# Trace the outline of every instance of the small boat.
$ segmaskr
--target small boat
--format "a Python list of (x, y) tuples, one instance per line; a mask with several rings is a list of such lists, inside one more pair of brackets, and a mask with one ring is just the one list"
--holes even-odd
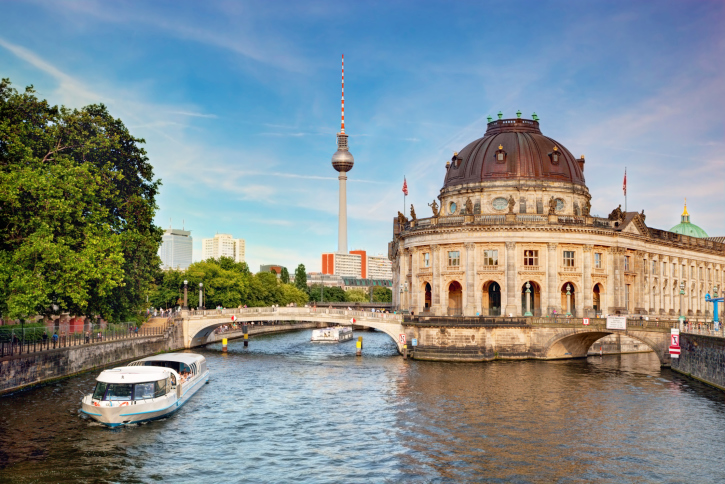
[(135, 361), (126, 366), (102, 371), (97, 378), (97, 383), (93, 393), (85, 396), (82, 400), (81, 412), (110, 427), (143, 422), (168, 416), (177, 410), (185, 403), (208, 381), (209, 375), (205, 358), (201, 355), (189, 353), (178, 353), (157, 355)]
[(313, 330), (311, 340), (313, 342), (329, 342), (334, 343), (347, 341), (353, 339), (353, 333), (351, 328), (346, 326), (341, 326), (339, 327), (330, 327), (322, 329)]

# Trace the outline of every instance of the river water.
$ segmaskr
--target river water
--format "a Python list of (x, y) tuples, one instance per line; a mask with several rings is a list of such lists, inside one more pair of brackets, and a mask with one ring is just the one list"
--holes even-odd
[(91, 392), (96, 374), (91, 373), (0, 398), (0, 482), (308, 482), (313, 483), (404, 482), (725, 482), (725, 394), (660, 368), (654, 353), (556, 362), (529, 361), (462, 364), (403, 361), (390, 338), (381, 333), (364, 332), (364, 356), (356, 359), (354, 341), (332, 346), (310, 344), (310, 330), (291, 333), (254, 337), (246, 350), (241, 341), (230, 342), (228, 355), (218, 345), (199, 350), (208, 359), (211, 381), (171, 418), (119, 429), (108, 429), (78, 413), (81, 392)]

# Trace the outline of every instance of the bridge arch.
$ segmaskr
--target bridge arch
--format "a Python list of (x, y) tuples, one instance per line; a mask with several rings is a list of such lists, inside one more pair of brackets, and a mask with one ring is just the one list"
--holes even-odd
[(646, 331), (634, 331), (618, 332), (605, 330), (597, 327), (597, 329), (568, 329), (554, 336), (545, 344), (544, 353), (544, 358), (549, 359), (582, 358), (586, 357), (589, 349), (596, 341), (606, 336), (613, 334), (621, 334), (634, 339), (648, 346), (657, 356), (661, 364), (665, 364), (664, 357), (665, 347), (664, 338), (669, 342), (669, 334), (661, 333), (656, 333), (659, 337), (660, 341), (655, 341), (648, 335)]

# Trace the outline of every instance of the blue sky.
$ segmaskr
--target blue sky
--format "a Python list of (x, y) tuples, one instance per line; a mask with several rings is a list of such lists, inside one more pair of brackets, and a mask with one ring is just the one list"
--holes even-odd
[(692, 221), (714, 236), (725, 234), (725, 2), (716, 1), (420, 2), (348, 2), (216, 1), (193, 2), (3, 1), (0, 19), (0, 73), (20, 89), (31, 83), (50, 102), (75, 107), (101, 101), (139, 137), (143, 137), (157, 176), (163, 180), (156, 223), (193, 230), (196, 260), (200, 258), (201, 238), (220, 232), (247, 239), (247, 260), (254, 271), (263, 263), (305, 264), (309, 272), (320, 270), (320, 253), (337, 250), (337, 174), (330, 165), (339, 126), (340, 54), (346, 58), (346, 130), (356, 163), (348, 178), (349, 245), (373, 253), (385, 253), (392, 234), (392, 220), (403, 205), (401, 186), (404, 175), (419, 216), (428, 216), (427, 204), (440, 192), (446, 159), (485, 132), (486, 117), (501, 111), (510, 118), (519, 108), (527, 118), (534, 111), (540, 116), (542, 131), (587, 160), (585, 172), (595, 214), (605, 215), (623, 201), (621, 185), (625, 165), (628, 172), (628, 209), (645, 210), (648, 225), (666, 230), (678, 223), (685, 196)]

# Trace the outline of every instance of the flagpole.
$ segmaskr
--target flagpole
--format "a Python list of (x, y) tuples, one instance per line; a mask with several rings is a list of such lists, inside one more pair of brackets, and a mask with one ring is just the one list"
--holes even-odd
[(627, 198), (626, 181), (626, 174), (627, 170), (625, 165), (625, 168), (625, 203), (625, 214), (627, 211)]

